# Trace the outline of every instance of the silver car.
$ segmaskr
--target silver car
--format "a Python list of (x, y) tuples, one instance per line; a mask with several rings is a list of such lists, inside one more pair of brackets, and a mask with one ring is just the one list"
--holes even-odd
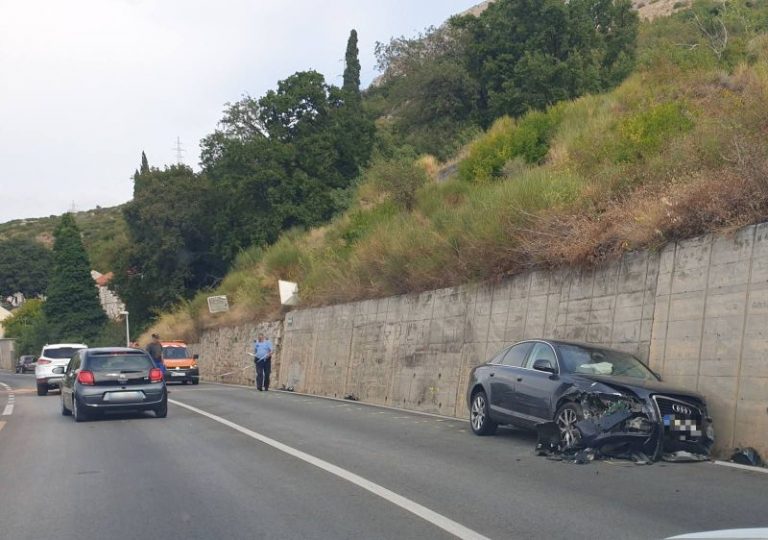
[(48, 393), (49, 389), (57, 389), (63, 377), (63, 371), (54, 369), (58, 367), (66, 367), (69, 361), (76, 351), (87, 348), (86, 344), (61, 343), (59, 344), (49, 344), (44, 346), (38, 359), (35, 369), (35, 373), (37, 388), (37, 396), (44, 396)]

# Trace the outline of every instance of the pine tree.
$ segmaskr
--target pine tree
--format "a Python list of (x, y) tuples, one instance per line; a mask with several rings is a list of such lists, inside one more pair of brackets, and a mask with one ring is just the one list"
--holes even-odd
[(61, 342), (87, 342), (96, 338), (106, 324), (106, 316), (100, 304), (98, 292), (90, 273), (90, 263), (82, 241), (80, 231), (71, 212), (63, 215), (54, 233), (55, 238), (53, 266), (49, 281), (44, 311), (50, 326), (50, 335), (53, 340)]
[(148, 160), (144, 151), (142, 151), (141, 159), (140, 174), (144, 174), (149, 173), (150, 169), (148, 162)]

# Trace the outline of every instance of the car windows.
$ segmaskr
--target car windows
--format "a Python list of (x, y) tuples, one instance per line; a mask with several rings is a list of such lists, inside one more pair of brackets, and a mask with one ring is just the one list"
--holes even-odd
[(509, 348), (501, 361), (502, 365), (517, 367), (522, 367), (529, 352), (534, 345), (533, 341), (532, 342), (520, 343)]
[(107, 355), (93, 355), (88, 358), (88, 369), (95, 372), (100, 371), (114, 371), (118, 372), (147, 370), (154, 367), (149, 357), (143, 354), (109, 354)]
[(559, 351), (564, 364), (563, 369), (568, 372), (593, 375), (616, 376), (621, 376), (649, 380), (657, 380), (656, 376), (641, 362), (629, 353), (607, 349), (594, 348), (572, 344), (560, 344)]
[(76, 352), (72, 357), (69, 362), (67, 366), (67, 372), (69, 372), (76, 371), (80, 366), (80, 354)]
[(165, 347), (163, 350), (163, 358), (172, 360), (177, 359), (186, 359), (190, 357), (187, 351), (186, 347), (179, 347), (175, 346), (173, 347)]
[(557, 368), (557, 360), (554, 351), (551, 346), (545, 343), (540, 342), (535, 344), (531, 353), (528, 357), (525, 367), (532, 369), (536, 360), (546, 360), (550, 362), (553, 367)]
[(62, 359), (71, 358), (73, 354), (81, 348), (65, 347), (60, 347), (58, 348), (44, 348), (42, 355), (47, 358), (56, 359)]

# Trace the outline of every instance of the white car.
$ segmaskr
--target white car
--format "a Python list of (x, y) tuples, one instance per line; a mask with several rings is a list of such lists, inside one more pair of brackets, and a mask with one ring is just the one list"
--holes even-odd
[(87, 345), (83, 344), (62, 343), (45, 345), (37, 361), (35, 372), (38, 396), (45, 396), (48, 392), (48, 390), (58, 388), (59, 383), (63, 378), (64, 369), (58, 370), (59, 374), (54, 372), (55, 368), (60, 367), (65, 368), (76, 351), (87, 348)]

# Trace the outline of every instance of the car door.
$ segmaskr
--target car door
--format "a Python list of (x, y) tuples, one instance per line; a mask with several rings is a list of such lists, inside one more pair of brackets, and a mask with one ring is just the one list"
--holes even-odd
[(490, 374), (491, 380), (491, 409), (497, 413), (503, 415), (508, 422), (515, 419), (512, 408), (515, 389), (517, 374), (535, 342), (522, 342), (509, 347), (498, 359), (495, 368)]
[(536, 342), (526, 359), (522, 369), (516, 370), (515, 387), (511, 408), (515, 414), (530, 424), (534, 424), (551, 421), (553, 416), (551, 408), (552, 399), (561, 383), (558, 375), (532, 369), (537, 360), (547, 360), (558, 372), (558, 364), (556, 354), (552, 346), (545, 342)]
[(72, 399), (74, 384), (80, 364), (80, 352), (75, 352), (67, 365), (61, 385), (62, 399), (66, 406), (71, 410), (72, 406), (73, 406)]

